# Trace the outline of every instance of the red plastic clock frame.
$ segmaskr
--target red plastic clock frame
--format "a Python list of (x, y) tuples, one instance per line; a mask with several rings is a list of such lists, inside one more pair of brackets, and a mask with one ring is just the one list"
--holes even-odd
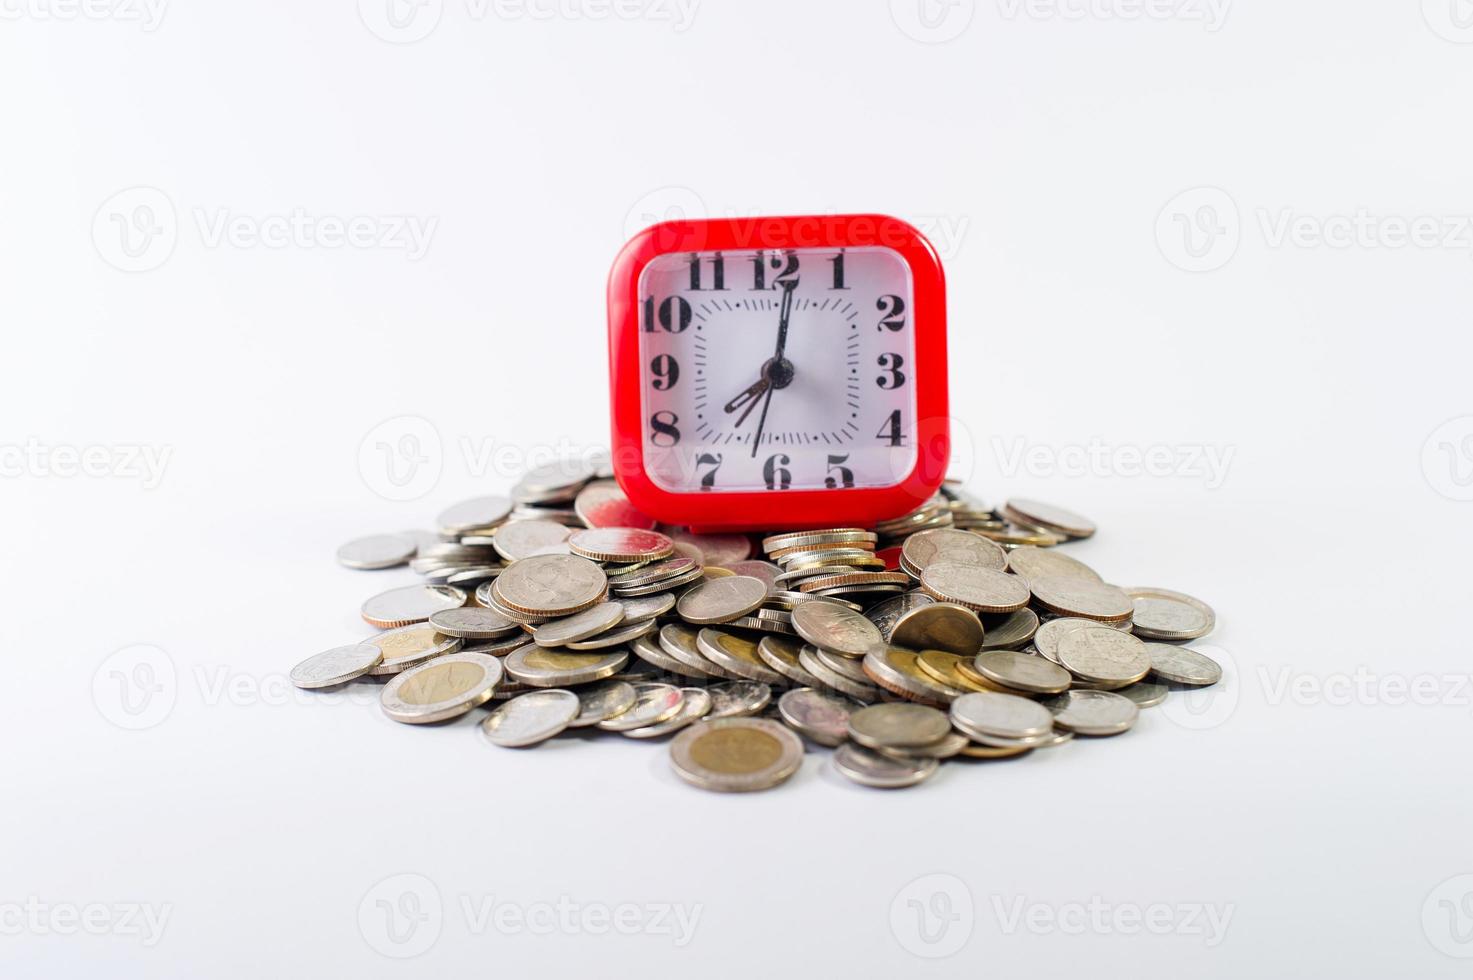
[[(945, 283), (941, 263), (929, 241), (910, 224), (885, 215), (863, 214), (670, 221), (647, 228), (628, 241), (612, 265), (608, 283), (610, 375), (613, 463), (619, 485), (635, 507), (661, 521), (705, 530), (796, 529), (825, 526), (866, 526), (910, 512), (934, 494), (943, 479), (950, 452), (947, 380)], [(654, 484), (644, 468), (642, 424), (642, 370), (639, 345), (640, 315), (639, 280), (646, 265), (658, 256), (674, 252), (861, 247), (884, 246), (898, 253), (909, 265), (912, 279), (917, 422), (913, 432), (918, 444), (916, 466), (899, 484), (881, 488), (674, 492)]]

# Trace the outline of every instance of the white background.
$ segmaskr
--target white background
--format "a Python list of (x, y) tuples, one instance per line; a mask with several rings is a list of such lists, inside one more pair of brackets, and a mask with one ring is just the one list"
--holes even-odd
[[(391, 23), (384, 0), (137, 7), (3, 0), (0, 45), (3, 493), (6, 804), (0, 811), (0, 954), (7, 976), (662, 975), (1034, 976), (1465, 975), (1473, 941), (1467, 632), (1452, 625), (1468, 601), (1473, 483), (1467, 94), (1473, 81), (1473, 12), (1464, 0), (1143, 5), (1130, 0), (700, 1), (688, 22), (665, 7), (536, 6), (431, 0)], [(953, 402), (973, 490), (993, 501), (1024, 492), (1089, 513), (1103, 530), (1071, 551), (1119, 583), (1178, 587), (1215, 604), (1228, 679), (1210, 694), (1149, 710), (1134, 733), (997, 764), (949, 765), (926, 787), (890, 795), (845, 784), (815, 751), (788, 785), (747, 799), (703, 794), (673, 780), (663, 745), (573, 738), (520, 754), (480, 744), (472, 721), (421, 731), (385, 721), (368, 695), (332, 706), (283, 687), (284, 672), (304, 656), (365, 634), (358, 602), (410, 572), (352, 573), (334, 565), (334, 547), (357, 534), (427, 525), (446, 503), (509, 485), (526, 453), (605, 441), (604, 274), (626, 234), (656, 216), (863, 211), (902, 215), (930, 232), (949, 270)], [(576, 920), (543, 935), (471, 916), (488, 901), (516, 912), (561, 900), (596, 915), (636, 902), (643, 932), (593, 936)], [(685, 946), (644, 911), (662, 904), (700, 912)], [(269, 246), (253, 234), (296, 212), (317, 231)], [(161, 936), (112, 915), (126, 902), (168, 911)], [(406, 216), (432, 230), (425, 250), (375, 232)], [(366, 217), (367, 241), (332, 248), (332, 222)], [(417, 897), (422, 917), (389, 937), (381, 899), (405, 911)], [(372, 445), (385, 438), (421, 462), (390, 472)], [(168, 458), (157, 480), (125, 461), (136, 447)], [(55, 932), (96, 903), (98, 936)], [(1210, 934), (1194, 906), (1231, 911), (1225, 933)], [(1131, 933), (1132, 915), (1165, 915), (1165, 934)], [(93, 474), (68, 473), (69, 454), (92, 448)], [(1429, 219), (1430, 241), (1404, 243), (1416, 219)], [(1091, 901), (1117, 918), (1077, 918)]]

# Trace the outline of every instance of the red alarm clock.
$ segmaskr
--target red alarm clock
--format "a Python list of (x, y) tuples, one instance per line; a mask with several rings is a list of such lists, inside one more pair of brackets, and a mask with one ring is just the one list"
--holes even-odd
[(608, 287), (613, 464), (618, 482), (633, 505), (661, 521), (709, 530), (868, 526), (918, 508), (941, 484), (949, 454), (945, 290), (942, 266), (930, 243), (908, 223), (878, 214), (672, 221), (643, 230), (627, 243), (612, 266)]

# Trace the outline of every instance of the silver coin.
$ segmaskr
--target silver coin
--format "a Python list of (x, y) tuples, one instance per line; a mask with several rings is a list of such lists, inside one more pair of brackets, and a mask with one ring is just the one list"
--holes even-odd
[(998, 544), (970, 531), (951, 528), (941, 528), (917, 532), (907, 537), (902, 546), (902, 560), (907, 571), (917, 577), (932, 563), (938, 561), (954, 562), (984, 568), (1001, 570), (1007, 565), (1007, 552)]
[(877, 752), (892, 758), (905, 759), (944, 759), (956, 756), (971, 743), (967, 736), (958, 732), (951, 731), (939, 741), (924, 746), (900, 748), (882, 746), (875, 748)]
[(593, 457), (563, 457), (532, 468), (524, 474), (513, 489), (512, 495), (518, 502), (527, 503), (547, 502), (551, 500), (572, 499), (578, 489), (598, 475), (602, 461)]
[(683, 672), (690, 676), (726, 677), (725, 673), (700, 651), (698, 643), (698, 631), (684, 624), (674, 623), (665, 626), (659, 631), (658, 640), (660, 648), (670, 657), (697, 673), (691, 676), (689, 671)]
[(851, 742), (846, 742), (833, 753), (833, 764), (836, 771), (852, 781), (868, 787), (890, 789), (914, 786), (931, 777), (941, 765), (937, 759), (899, 759), (887, 756)]
[(1166, 685), (1149, 681), (1142, 681), (1120, 689), (1116, 692), (1131, 700), (1140, 708), (1152, 707), (1164, 702), (1170, 692)]
[(497, 579), (492, 590), (501, 603), (517, 611), (549, 616), (570, 615), (598, 601), (607, 593), (607, 578), (602, 568), (591, 560), (573, 555), (541, 555), (512, 563)]
[(816, 647), (852, 657), (861, 657), (872, 647), (882, 642), (878, 628), (862, 614), (836, 604), (821, 602), (807, 602), (793, 610), (793, 626), (799, 636)]
[(1077, 677), (1099, 687), (1119, 688), (1143, 679), (1151, 669), (1152, 663), (1145, 644), (1133, 635), (1099, 624), (1066, 633), (1058, 643), (1059, 664)]
[(1090, 567), (1056, 549), (1026, 545), (1015, 548), (1007, 553), (1007, 568), (1028, 580), (1055, 576), (1080, 578), (1097, 582), (1102, 581), (1101, 577)]
[(701, 688), (686, 687), (680, 689), (683, 696), (680, 708), (672, 717), (650, 726), (628, 730), (621, 732), (627, 737), (644, 739), (659, 737), (676, 732), (703, 718), (711, 709), (712, 701), (707, 691)]
[(636, 699), (636, 693), (632, 684), (619, 680), (610, 680), (591, 686), (584, 686), (574, 692), (578, 698), (580, 706), (578, 715), (569, 723), (569, 727), (588, 727), (615, 716), (632, 707)]
[(917, 651), (889, 644), (881, 644), (872, 648), (862, 660), (862, 670), (874, 683), (904, 697), (929, 703), (944, 705), (966, 692), (934, 677), (919, 666)]
[(377, 635), (370, 642), (381, 650), (384, 658), (368, 672), (372, 675), (379, 676), (395, 674), (440, 656), (459, 652), (463, 642), (460, 638), (448, 636), (440, 633), (427, 623), (420, 623), (388, 630)]
[(1112, 691), (1072, 690), (1044, 702), (1044, 706), (1054, 713), (1054, 724), (1082, 735), (1105, 736), (1119, 734), (1130, 729), (1139, 717), (1139, 707), (1130, 699)]
[(781, 724), (765, 719), (724, 717), (704, 720), (680, 733), (671, 744), (671, 765), (680, 778), (699, 788), (721, 792), (745, 792), (769, 789), (785, 781), (800, 767), (803, 756), (803, 746), (799, 737)]
[(1195, 639), (1208, 634), (1215, 626), (1215, 613), (1206, 603), (1185, 594), (1163, 589), (1134, 587), (1126, 589), (1124, 593), (1132, 599), (1134, 632), (1145, 639), (1180, 641)]
[(728, 675), (769, 684), (781, 685), (786, 680), (784, 676), (767, 665), (758, 654), (758, 644), (742, 636), (710, 628), (703, 628), (697, 636), (697, 649), (710, 661), (718, 666)]
[(648, 584), (635, 587), (622, 585), (611, 587), (612, 593), (621, 600), (664, 593), (703, 579), (703, 568), (696, 566), (686, 572)]
[(1027, 584), (1035, 601), (1048, 610), (1061, 616), (1086, 618), (1109, 622), (1128, 620), (1132, 617), (1133, 605), (1131, 598), (1117, 586), (1076, 577), (1058, 575), (1028, 580)]
[(967, 656), (976, 655), (981, 648), (984, 636), (983, 626), (977, 613), (963, 606), (948, 602), (932, 602), (902, 614), (893, 626), (888, 642), (918, 650), (935, 649)]
[(934, 744), (947, 736), (951, 731), (951, 723), (946, 713), (924, 705), (895, 702), (869, 706), (852, 712), (849, 718), (848, 736), (854, 741), (871, 749), (890, 748), (913, 748)]
[(1032, 610), (1025, 608), (1009, 613), (983, 617), (984, 633), (982, 649), (1019, 649), (1033, 639), (1040, 626), (1039, 616)]
[(762, 711), (771, 702), (771, 690), (768, 684), (752, 681), (742, 680), (709, 686), (707, 690), (713, 701), (708, 718), (740, 717), (754, 715)]
[(778, 700), (778, 712), (783, 721), (796, 731), (818, 744), (831, 747), (841, 745), (848, 737), (848, 720), (852, 712), (863, 707), (860, 703), (841, 695), (806, 687), (787, 691)]
[(442, 535), (452, 538), (477, 530), (494, 527), (506, 520), (512, 509), (511, 500), (496, 496), (486, 496), (464, 501), (446, 509), (437, 517), (437, 525)]
[(504, 568), (500, 566), (473, 566), (454, 570), (444, 577), (444, 584), (465, 588), (474, 588), (480, 584), (497, 577)]
[(980, 742), (986, 740), (980, 736), (994, 736), (1007, 739), (1030, 739), (1048, 734), (1054, 723), (1053, 715), (1039, 703), (1019, 696), (990, 692), (972, 692), (957, 698), (950, 705), (950, 720), (954, 726)]
[(818, 649), (812, 646), (806, 646), (799, 652), (799, 664), (815, 677), (823, 687), (838, 691), (867, 704), (877, 701), (881, 698), (880, 690), (872, 683), (859, 684), (832, 670), (818, 660)]
[(437, 611), (430, 615), (428, 622), (443, 634), (477, 640), (497, 638), (519, 631), (519, 625), (488, 608), (469, 606)]
[(624, 608), (623, 623), (630, 624), (656, 618), (670, 611), (675, 605), (676, 597), (669, 593), (661, 593), (649, 596), (617, 600)]
[(911, 591), (882, 601), (869, 608), (864, 614), (875, 625), (884, 641), (889, 642), (896, 623), (907, 613), (920, 607), (934, 603), (936, 600), (923, 592)]
[(496, 658), (478, 654), (458, 653), (441, 657), (395, 676), (382, 690), (380, 700), (382, 709), (389, 718), (403, 723), (416, 724), (439, 722), (462, 715), (490, 699), (503, 674), (502, 665)]
[(802, 644), (786, 637), (773, 635), (766, 635), (759, 641), (757, 651), (759, 656), (767, 665), (790, 681), (804, 687), (823, 686), (799, 661)]
[(382, 649), (370, 642), (365, 642), (333, 648), (308, 658), (295, 666), (290, 673), (290, 679), (296, 687), (304, 689), (316, 689), (334, 686), (367, 674), (383, 660)]
[(568, 527), (557, 522), (542, 520), (513, 520), (500, 526), (491, 540), (495, 551), (509, 562), (545, 553), (547, 549), (565, 543), (571, 532)]
[(1029, 585), (1025, 580), (997, 569), (961, 564), (948, 560), (936, 560), (921, 573), (920, 582), (927, 593), (942, 601), (959, 604), (978, 612), (996, 613), (1013, 611), (1027, 605), (1029, 598)]
[(1096, 532), (1095, 523), (1069, 510), (1035, 500), (1020, 498), (1009, 498), (1004, 508), (1023, 521), (1072, 538), (1087, 538)]
[(578, 696), (566, 690), (539, 690), (520, 694), (497, 707), (481, 722), (481, 730), (484, 736), (494, 744), (505, 747), (525, 747), (539, 743), (564, 731), (580, 712), (580, 702)]
[(457, 608), (465, 604), (468, 595), (463, 591), (449, 586), (412, 585), (391, 589), (373, 596), (362, 604), (361, 613), (363, 620), (381, 628), (393, 628), (426, 621), (430, 615), (440, 610)]
[(700, 554), (703, 565), (726, 566), (748, 559), (752, 552), (752, 541), (747, 536), (739, 534), (695, 534), (688, 531), (671, 532), (670, 538), (678, 545), (683, 544), (695, 548)]
[(579, 490), (574, 501), (574, 510), (586, 527), (629, 527), (649, 530), (656, 528), (656, 520), (635, 509), (614, 480), (595, 480)]
[(752, 613), (761, 606), (768, 593), (766, 584), (759, 579), (734, 575), (700, 582), (683, 594), (677, 602), (676, 612), (688, 622), (701, 625), (725, 622)]
[(517, 681), (532, 687), (549, 688), (575, 685), (604, 679), (616, 673), (628, 663), (629, 655), (627, 651), (619, 650), (606, 653), (596, 652), (562, 652), (530, 644), (507, 654), (504, 663), (507, 673)]
[(605, 649), (627, 643), (637, 638), (646, 636), (656, 631), (660, 625), (652, 619), (632, 624), (621, 624), (616, 628), (586, 639), (567, 642), (564, 649), (580, 651)]
[(857, 684), (868, 685), (875, 683), (865, 672), (863, 666), (863, 658), (852, 658), (815, 648), (815, 657), (817, 661), (835, 673), (841, 675)]
[(634, 639), (629, 645), (631, 652), (641, 660), (661, 670), (684, 677), (699, 680), (722, 677), (723, 675), (710, 672), (703, 667), (689, 664), (671, 655), (663, 645), (652, 636), (646, 635)]
[(602, 602), (574, 615), (549, 621), (539, 625), (533, 634), (533, 638), (537, 645), (545, 647), (557, 647), (604, 633), (619, 624), (625, 616), (625, 607), (619, 602)]
[(974, 667), (979, 674), (993, 682), (1015, 690), (1036, 694), (1054, 694), (1061, 693), (1069, 688), (1072, 679), (1069, 671), (1045, 658), (1009, 650), (998, 650), (981, 652), (974, 660)]
[(473, 652), (500, 657), (510, 653), (522, 647), (531, 645), (530, 638), (524, 633), (519, 630), (516, 634), (511, 634), (506, 637), (485, 641), (467, 641), (460, 652)]
[(781, 567), (771, 562), (756, 560), (747, 560), (734, 562), (723, 566), (737, 575), (741, 576), (757, 578), (765, 582), (768, 586), (770, 592), (776, 591), (775, 581), (777, 576), (783, 573)]
[(1076, 630), (1100, 625), (1099, 621), (1074, 617), (1061, 617), (1042, 623), (1038, 628), (1033, 640), (1034, 645), (1040, 655), (1053, 662), (1058, 663), (1058, 646), (1064, 635)]
[(634, 685), (636, 692), (636, 702), (624, 712), (599, 722), (597, 727), (603, 730), (624, 732), (657, 724), (673, 717), (680, 711), (684, 698), (682, 690), (672, 685), (660, 683), (639, 683)]
[(610, 584), (621, 588), (644, 586), (687, 574), (701, 568), (700, 564), (688, 557), (678, 556), (656, 561), (632, 564), (628, 569), (622, 569), (612, 572), (610, 576)]
[(1160, 643), (1145, 643), (1144, 647), (1150, 660), (1151, 671), (1158, 679), (1171, 683), (1192, 686), (1207, 686), (1217, 683), (1222, 677), (1221, 667), (1210, 658), (1190, 648)]
[(384, 569), (404, 564), (414, 557), (419, 545), (414, 539), (398, 534), (382, 534), (357, 538), (343, 545), (337, 550), (336, 557), (340, 564), (353, 569)]

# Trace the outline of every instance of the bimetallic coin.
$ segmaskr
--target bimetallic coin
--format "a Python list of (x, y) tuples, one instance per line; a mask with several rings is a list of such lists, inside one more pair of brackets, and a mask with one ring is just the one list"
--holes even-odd
[(358, 538), (341, 546), (336, 554), (339, 563), (349, 568), (370, 570), (390, 568), (404, 564), (416, 555), (418, 544), (414, 539), (398, 534), (383, 534)]
[(624, 681), (610, 680), (593, 686), (580, 687), (575, 693), (579, 701), (579, 711), (576, 717), (569, 723), (569, 727), (588, 727), (615, 716), (632, 707), (636, 699), (636, 693), (633, 685)]
[(657, 683), (635, 683), (636, 702), (624, 712), (599, 722), (597, 726), (602, 730), (624, 732), (657, 724), (673, 717), (680, 711), (684, 698), (682, 690), (669, 684)]
[(1001, 614), (983, 618), (984, 634), (982, 649), (1020, 649), (1033, 639), (1040, 625), (1039, 617), (1033, 610), (1025, 608), (1006, 614)]
[(958, 729), (978, 741), (988, 742), (988, 736), (1016, 740), (1034, 739), (1048, 734), (1053, 727), (1054, 719), (1050, 711), (1037, 702), (1010, 694), (973, 692), (954, 699), (950, 707), (950, 721)]
[(1201, 638), (1215, 628), (1215, 613), (1206, 603), (1182, 593), (1153, 588), (1131, 588), (1123, 591), (1132, 599), (1134, 632), (1145, 639), (1179, 641)]
[(1015, 690), (1036, 694), (1054, 694), (1061, 693), (1069, 688), (1072, 679), (1070, 672), (1063, 667), (1042, 657), (1008, 650), (997, 650), (980, 653), (974, 660), (974, 666), (978, 673), (988, 680)]
[(641, 622), (632, 624), (622, 624), (614, 629), (583, 640), (571, 641), (564, 645), (564, 649), (580, 651), (605, 649), (627, 643), (655, 632), (660, 624), (651, 619)]
[(671, 745), (672, 766), (679, 777), (696, 787), (719, 792), (742, 792), (769, 789), (785, 781), (798, 769), (803, 757), (803, 746), (797, 735), (776, 722), (753, 718), (718, 718), (700, 722), (682, 732)]
[(1050, 577), (1074, 577), (1097, 582), (1102, 581), (1101, 577), (1087, 565), (1057, 550), (1028, 546), (1020, 546), (1007, 553), (1007, 568), (1027, 580)]
[(411, 724), (433, 723), (460, 716), (490, 699), (503, 673), (501, 664), (496, 658), (478, 654), (458, 653), (437, 658), (423, 665), (398, 674), (383, 689), (380, 696), (382, 710), (392, 720)]
[(839, 747), (832, 756), (835, 770), (852, 781), (864, 786), (889, 789), (910, 787), (925, 781), (937, 771), (940, 762), (936, 759), (912, 758), (894, 758), (848, 741)]
[(1140, 708), (1152, 707), (1164, 702), (1169, 692), (1166, 685), (1149, 681), (1143, 681), (1120, 689), (1116, 692), (1132, 701)]
[(743, 717), (759, 714), (771, 701), (771, 689), (766, 683), (742, 680), (709, 686), (707, 690), (712, 699), (712, 705), (708, 717), (712, 718), (733, 717)]
[(379, 676), (395, 674), (440, 656), (459, 652), (463, 642), (460, 638), (443, 635), (425, 622), (389, 630), (373, 638), (370, 642), (381, 650), (384, 658), (368, 672), (372, 675)]
[(532, 635), (537, 645), (545, 647), (557, 647), (598, 635), (610, 630), (622, 621), (625, 615), (625, 608), (620, 602), (602, 602), (579, 613), (540, 624)]
[(387, 590), (367, 600), (361, 608), (362, 618), (371, 625), (383, 629), (390, 629), (425, 622), (434, 612), (464, 606), (468, 595), (460, 589), (448, 586), (412, 585)]
[(580, 712), (580, 702), (578, 696), (566, 690), (538, 690), (518, 695), (495, 708), (481, 723), (481, 730), (484, 736), (494, 744), (505, 747), (525, 747), (539, 743), (558, 734), (567, 728)]
[(667, 720), (645, 727), (628, 730), (621, 732), (627, 737), (643, 739), (659, 737), (676, 732), (703, 718), (711, 709), (712, 701), (707, 691), (701, 688), (686, 687), (680, 689), (683, 697), (679, 710)]
[(1208, 686), (1218, 682), (1222, 675), (1221, 667), (1210, 658), (1190, 648), (1160, 643), (1145, 643), (1144, 647), (1150, 661), (1151, 671), (1159, 680), (1171, 683), (1192, 686)]
[(481, 607), (465, 606), (457, 608), (438, 611), (430, 615), (428, 622), (440, 632), (446, 635), (475, 640), (490, 639), (508, 635), (519, 630), (519, 624), (502, 616), (493, 610)]
[(757, 653), (764, 663), (786, 679), (803, 687), (812, 687), (821, 686), (821, 682), (808, 671), (798, 660), (803, 645), (797, 641), (783, 636), (768, 635), (761, 638), (758, 644)]
[(632, 527), (599, 527), (576, 531), (567, 539), (572, 553), (597, 561), (623, 562), (650, 561), (668, 557), (673, 552), (673, 542), (666, 535), (650, 530)]
[(837, 604), (818, 602), (802, 603), (792, 611), (794, 630), (806, 641), (821, 649), (852, 657), (862, 657), (871, 647), (883, 642), (876, 626), (861, 614)]
[(507, 655), (504, 664), (507, 672), (514, 680), (532, 687), (549, 688), (580, 684), (604, 679), (616, 673), (628, 663), (629, 653), (621, 649), (609, 653), (594, 652), (580, 653), (551, 650), (530, 644)]
[(848, 736), (848, 720), (852, 712), (862, 707), (860, 703), (839, 695), (806, 687), (785, 692), (778, 701), (779, 715), (791, 728), (818, 744), (831, 747), (841, 745)]
[(1130, 619), (1133, 611), (1132, 599), (1117, 586), (1075, 577), (1054, 576), (1029, 580), (1028, 585), (1034, 599), (1047, 609), (1062, 616), (1087, 618), (1107, 622), (1116, 622)]
[(697, 646), (702, 654), (729, 674), (742, 678), (769, 684), (783, 685), (785, 677), (767, 665), (758, 654), (756, 642), (735, 634), (706, 627), (697, 636)]
[(882, 640), (889, 642), (894, 628), (899, 619), (912, 610), (934, 603), (936, 600), (923, 592), (914, 591), (903, 593), (892, 598), (883, 600), (866, 610), (864, 614), (878, 628)]
[(685, 592), (678, 600), (676, 610), (680, 617), (688, 622), (702, 625), (726, 622), (752, 613), (762, 605), (768, 594), (766, 583), (758, 579), (734, 575), (728, 577), (704, 581)]
[(978, 612), (999, 613), (1022, 608), (1029, 602), (1029, 585), (1022, 579), (999, 570), (938, 560), (929, 565), (920, 575), (921, 587), (936, 599), (961, 605)]
[(933, 744), (945, 738), (951, 731), (951, 725), (946, 713), (924, 705), (900, 703), (887, 703), (865, 707), (850, 713), (847, 735), (856, 742), (872, 749), (891, 748), (898, 749), (915, 748)]
[(308, 658), (295, 666), (290, 673), (290, 679), (296, 687), (304, 689), (316, 689), (334, 686), (367, 674), (383, 660), (383, 651), (371, 642), (364, 642), (330, 649)]
[(877, 685), (899, 696), (929, 704), (943, 706), (966, 692), (937, 680), (919, 666), (917, 651), (892, 645), (880, 644), (871, 648), (862, 661), (862, 670)]
[(1073, 690), (1044, 702), (1044, 706), (1054, 713), (1054, 724), (1082, 735), (1108, 736), (1125, 732), (1133, 726), (1139, 715), (1139, 709), (1133, 701), (1115, 692), (1090, 690)]
[(564, 543), (571, 533), (569, 528), (560, 523), (544, 520), (514, 520), (500, 526), (491, 540), (493, 548), (501, 557), (510, 562), (544, 553), (545, 549)]
[(603, 570), (591, 560), (574, 555), (544, 555), (531, 557), (513, 563), (497, 578), (491, 590), (492, 596), (501, 604), (517, 612), (552, 617), (571, 615), (601, 600), (606, 594), (607, 578)]
[(1005, 510), (1010, 518), (1030, 524), (1038, 525), (1048, 530), (1057, 532), (1071, 538), (1087, 538), (1095, 533), (1096, 525), (1092, 521), (1066, 509), (1034, 500), (1021, 498), (1011, 498), (1006, 502)]
[(970, 531), (951, 528), (940, 528), (918, 532), (906, 538), (902, 546), (902, 568), (917, 578), (932, 562), (943, 561), (1003, 571), (1007, 563), (1007, 553), (998, 544)]
[(649, 530), (656, 526), (655, 520), (635, 509), (614, 480), (597, 480), (588, 484), (579, 491), (574, 502), (574, 510), (588, 528), (612, 527), (627, 527)]
[(488, 496), (464, 501), (443, 511), (437, 519), (437, 525), (442, 536), (453, 540), (463, 534), (494, 527), (506, 520), (512, 509), (512, 502), (504, 497)]
[(1068, 632), (1060, 640), (1058, 648), (1059, 663), (1073, 675), (1098, 687), (1107, 688), (1123, 687), (1143, 679), (1153, 666), (1144, 643), (1132, 635), (1106, 626), (1096, 625)]
[(936, 649), (963, 655), (976, 655), (981, 648), (984, 633), (982, 624), (977, 614), (966, 607), (948, 602), (932, 602), (905, 613), (896, 621), (888, 643), (914, 649)]

